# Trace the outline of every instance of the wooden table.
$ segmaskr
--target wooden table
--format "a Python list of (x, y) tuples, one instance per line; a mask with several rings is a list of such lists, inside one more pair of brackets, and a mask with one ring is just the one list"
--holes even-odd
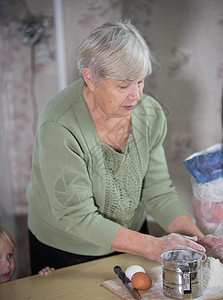
[(122, 299), (101, 285), (103, 282), (118, 277), (113, 271), (114, 265), (120, 265), (125, 270), (129, 265), (137, 264), (148, 270), (159, 265), (159, 263), (137, 256), (126, 254), (121, 254), (101, 259), (57, 270), (52, 274), (45, 276), (36, 275), (27, 277), (9, 282), (0, 284), (0, 300), (51, 300), (55, 299), (68, 300), (109, 300)]

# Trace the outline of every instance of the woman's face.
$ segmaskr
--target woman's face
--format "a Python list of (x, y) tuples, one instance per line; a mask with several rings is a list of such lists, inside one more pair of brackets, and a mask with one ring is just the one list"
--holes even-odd
[(12, 277), (15, 271), (15, 265), (14, 250), (12, 246), (6, 241), (2, 240), (4, 241), (0, 241), (0, 283), (3, 283), (9, 281)]
[(94, 98), (95, 105), (97, 109), (101, 110), (106, 116), (111, 117), (125, 117), (131, 115), (132, 110), (141, 98), (143, 93), (144, 83), (144, 79), (138, 80), (133, 81), (135, 82), (128, 83), (121, 81), (116, 81), (111, 79), (107, 79), (100, 83), (93, 85), (93, 90), (92, 90)]

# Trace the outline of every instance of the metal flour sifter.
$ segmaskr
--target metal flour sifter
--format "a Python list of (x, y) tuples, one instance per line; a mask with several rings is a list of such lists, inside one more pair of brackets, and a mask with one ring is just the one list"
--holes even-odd
[(203, 289), (202, 266), (202, 261), (206, 258), (205, 254), (196, 251), (182, 250), (175, 250), (166, 252), (161, 255), (162, 262), (163, 280), (163, 292), (165, 296), (178, 299), (193, 298), (197, 298), (203, 294)]

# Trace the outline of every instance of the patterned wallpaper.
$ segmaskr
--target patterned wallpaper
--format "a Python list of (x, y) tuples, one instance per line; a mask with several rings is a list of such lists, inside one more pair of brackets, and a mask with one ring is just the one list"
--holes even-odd
[[(0, 46), (1, 58), (1, 108), (4, 113), (4, 120), (1, 119), (1, 129), (5, 131), (5, 141), (0, 141), (5, 143), (6, 151), (6, 159), (8, 164), (11, 193), (11, 197), (13, 198), (13, 204), (22, 207), (26, 206), (25, 191), (25, 187), (29, 178), (31, 153), (33, 144), (32, 123), (32, 110), (30, 98), (30, 67), (30, 49), (24, 47), (18, 40), (17, 25), (11, 23), (9, 27), (1, 27), (1, 41)], [(5, 197), (3, 196), (1, 191), (1, 198)]]
[[(161, 103), (167, 112), (168, 126), (168, 133), (165, 145), (170, 172), (180, 196), (188, 209), (192, 212), (190, 176), (181, 161), (194, 152), (201, 150), (221, 141), (222, 136), (221, 125), (221, 99), (223, 80), (223, 0), (217, 0), (122, 0), (65, 0), (64, 5), (66, 64), (68, 83), (78, 78), (75, 57), (75, 51), (82, 37), (95, 27), (109, 20), (130, 18), (147, 39), (156, 58), (157, 62), (154, 66), (154, 74), (146, 81), (145, 92), (151, 92)], [(45, 103), (51, 99), (58, 91), (57, 84), (57, 71), (54, 26), (48, 30), (49, 37), (50, 61), (41, 61), (44, 49), (39, 44), (34, 54), (31, 46), (23, 45), (18, 34), (18, 26), (17, 22), (12, 22), (7, 26), (0, 26), (0, 108), (4, 113), (4, 117), (0, 121), (0, 126), (4, 133), (5, 140), (0, 140), (1, 148), (5, 149), (4, 161), (7, 161), (6, 167), (9, 172), (8, 179), (10, 186), (10, 191), (5, 190), (2, 181), (0, 192), (1, 201), (5, 199), (6, 193), (10, 192), (13, 206), (17, 212), (26, 212), (27, 206), (25, 191), (29, 179), (34, 135), (33, 130), (33, 122)], [(33, 14), (54, 16), (53, 1), (40, 1), (28, 0), (27, 3)], [(4, 169), (0, 165), (1, 179), (6, 174)], [(37, 64), (33, 65), (31, 54), (35, 55)], [(1, 204), (6, 211), (10, 206)]]

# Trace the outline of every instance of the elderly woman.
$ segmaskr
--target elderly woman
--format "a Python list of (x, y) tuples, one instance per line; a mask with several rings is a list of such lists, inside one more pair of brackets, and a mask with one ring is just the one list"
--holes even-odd
[[(144, 80), (152, 72), (150, 51), (145, 41), (135, 27), (126, 21), (125, 22), (107, 23), (95, 29), (82, 42), (77, 51), (78, 66), (82, 78), (73, 83), (62, 91), (46, 105), (39, 118), (33, 155), (31, 180), (27, 189), (27, 196), (29, 205), (28, 222), (30, 237), (31, 266), (33, 275), (46, 265), (59, 268), (102, 257), (117, 251), (129, 253), (160, 261), (160, 257), (163, 252), (174, 249), (191, 249), (204, 252), (205, 248), (196, 242), (198, 238), (203, 238), (203, 234), (199, 230), (178, 198), (169, 176), (162, 144), (166, 134), (166, 120), (162, 108), (154, 99), (143, 94)], [(167, 232), (166, 236), (157, 238), (146, 233), (145, 226), (147, 213), (151, 214), (154, 218)]]

